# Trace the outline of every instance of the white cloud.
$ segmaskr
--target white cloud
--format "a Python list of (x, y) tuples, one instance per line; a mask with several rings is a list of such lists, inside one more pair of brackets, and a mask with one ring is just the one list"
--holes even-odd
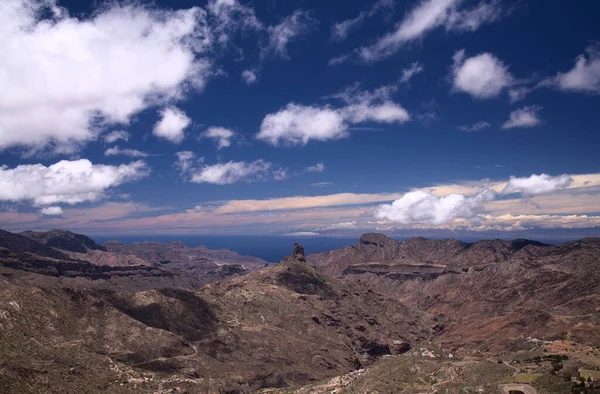
[(531, 92), (532, 92), (533, 88), (525, 87), (517, 87), (513, 88), (510, 88), (508, 91), (511, 103), (515, 103), (522, 100)]
[(296, 10), (289, 16), (285, 18), (277, 25), (268, 27), (268, 32), (269, 38), (267, 46), (263, 48), (263, 56), (270, 53), (285, 59), (289, 58), (287, 48), (289, 43), (293, 40), (307, 34), (313, 30), (318, 23), (312, 16), (311, 13), (301, 10)]
[(237, 31), (260, 31), (265, 28), (255, 15), (253, 8), (241, 4), (236, 0), (209, 0), (206, 8), (213, 18), (212, 25), (214, 39), (220, 45), (227, 45), (232, 35)]
[(394, 53), (407, 43), (420, 39), (428, 32), (442, 26), (449, 31), (475, 31), (483, 24), (497, 20), (503, 14), (498, 1), (482, 2), (472, 9), (466, 10), (458, 9), (462, 2), (458, 0), (422, 0), (412, 10), (407, 13), (403, 19), (397, 26), (396, 30), (382, 37), (373, 46), (360, 48), (359, 55), (365, 61), (377, 61)]
[(402, 70), (402, 75), (400, 79), (401, 84), (402, 83), (408, 83), (412, 77), (424, 71), (424, 69), (422, 65), (418, 62), (414, 62), (408, 67)]
[[(128, 124), (133, 115), (157, 103), (179, 99), (184, 89), (203, 87), (211, 73), (211, 62), (204, 55), (207, 49), (205, 13), (199, 8), (171, 11), (131, 5), (121, 6), (114, 2), (87, 19), (69, 17), (66, 9), (59, 8), (51, 1), (10, 0), (0, 2), (0, 75), (10, 75), (3, 80), (0, 101), (0, 149), (15, 146), (25, 146), (33, 150), (50, 148), (60, 152), (69, 152), (97, 137), (103, 127), (114, 124)], [(50, 20), (42, 18), (46, 6), (53, 6), (54, 13)]]
[(341, 55), (331, 58), (328, 63), (329, 66), (336, 66), (342, 64), (352, 57), (351, 56), (350, 54), (343, 54), (345, 55)]
[(107, 134), (103, 137), (105, 143), (110, 144), (115, 142), (119, 140), (128, 141), (129, 139), (129, 135), (130, 134), (125, 131), (114, 131)]
[(182, 111), (174, 107), (168, 107), (160, 111), (161, 119), (154, 125), (153, 134), (157, 136), (168, 140), (173, 143), (180, 143), (184, 138), (184, 130), (188, 127), (192, 120)]
[(275, 168), (271, 162), (267, 162), (261, 159), (250, 162), (241, 161), (237, 162), (232, 161), (210, 165), (203, 164), (204, 158), (196, 159), (196, 155), (190, 151), (176, 152), (177, 160), (174, 164), (184, 179), (193, 183), (205, 183), (221, 185), (225, 185), (240, 182), (248, 182), (270, 180), (283, 180), (287, 178), (287, 170), (283, 168)]
[(201, 134), (201, 138), (207, 138), (212, 139), (215, 143), (218, 149), (222, 149), (231, 146), (231, 140), (235, 137), (236, 133), (231, 130), (226, 128), (213, 126), (214, 127), (209, 127), (206, 131)]
[(521, 192), (524, 195), (528, 197), (545, 194), (549, 194), (568, 187), (575, 181), (569, 175), (565, 174), (555, 177), (545, 174), (538, 175), (534, 174), (529, 177), (520, 178), (516, 177), (511, 177), (508, 183), (502, 192), (507, 193)]
[(257, 138), (267, 142), (273, 145), (285, 144), (290, 145), (305, 145), (312, 140), (322, 141), (338, 139), (347, 136), (347, 127), (343, 115), (333, 109), (325, 107), (301, 106), (290, 102), (286, 107), (275, 113), (267, 115), (263, 120)]
[(465, 59), (465, 50), (460, 50), (453, 57), (454, 62), (453, 67), (453, 86), (455, 91), (465, 92), (478, 99), (486, 99), (496, 97), (506, 88), (514, 84), (514, 79), (507, 67), (503, 62), (490, 53), (484, 53)]
[(542, 82), (542, 85), (552, 86), (565, 91), (581, 92), (585, 93), (600, 94), (600, 49), (597, 44), (586, 49), (587, 54), (582, 54), (576, 58), (574, 67), (566, 73), (559, 73), (554, 77)]
[(244, 70), (241, 75), (242, 79), (247, 85), (251, 85), (257, 82), (258, 80), (258, 76), (256, 70)]
[(337, 41), (341, 41), (346, 39), (352, 31), (357, 29), (361, 25), (369, 18), (384, 10), (394, 10), (394, 0), (379, 0), (368, 10), (360, 12), (357, 17), (345, 20), (334, 24), (331, 29), (332, 38)]
[(279, 211), (305, 209), (313, 212), (318, 216), (318, 211), (311, 210), (312, 208), (323, 207), (329, 207), (349, 205), (361, 205), (382, 202), (392, 201), (403, 196), (398, 193), (365, 194), (345, 193), (317, 196), (301, 196), (278, 198), (259, 200), (232, 200), (219, 207), (215, 212), (221, 214), (225, 214), (247, 212), (274, 211)]
[(82, 160), (70, 161), (64, 160), (47, 167), (41, 164), (29, 165), (20, 165), (12, 169), (5, 166), (0, 167), (0, 201), (32, 201), (34, 205), (41, 206), (62, 203), (73, 204), (100, 199), (107, 190), (113, 187), (145, 177), (149, 172), (145, 163), (141, 161), (115, 166), (92, 164), (89, 160), (81, 159)]
[(493, 22), (499, 19), (503, 13), (499, 0), (492, 0), (488, 2), (483, 1), (471, 9), (458, 11), (454, 9), (449, 15), (445, 26), (448, 31), (454, 30), (459, 31), (468, 31), (472, 32), (477, 30), (482, 24)]
[(45, 207), (40, 210), (40, 214), (47, 216), (55, 216), (62, 215), (63, 211), (61, 207), (59, 206), (52, 206), (48, 207)]
[(445, 224), (459, 218), (464, 219), (473, 219), (482, 211), (485, 203), (495, 199), (496, 193), (486, 188), (485, 190), (473, 196), (467, 196), (459, 194), (453, 194), (443, 197), (439, 197), (424, 191), (416, 191), (407, 193), (399, 199), (388, 205), (382, 205), (375, 210), (375, 218), (382, 220), (388, 220), (395, 223), (406, 224), (420, 223), (435, 224)]
[(349, 125), (367, 122), (386, 123), (404, 123), (410, 119), (408, 112), (401, 106), (391, 101), (389, 95), (394, 89), (390, 87), (384, 87), (371, 92), (359, 91), (356, 85), (330, 97), (340, 99), (346, 102), (346, 106), (338, 108), (333, 108), (329, 106), (305, 106), (291, 103), (276, 113), (269, 114), (264, 118), (259, 132), (256, 137), (273, 145), (305, 145), (310, 141), (322, 141), (339, 139), (347, 136)]
[(319, 236), (320, 234), (316, 232), (310, 232), (306, 231), (304, 232), (296, 232), (284, 234), (287, 236), (292, 237), (312, 237)]
[(177, 161), (175, 162), (175, 166), (182, 175), (188, 173), (194, 166), (197, 161), (202, 162), (203, 158), (196, 160), (196, 156), (193, 152), (189, 151), (180, 151), (175, 154), (177, 157)]
[(332, 185), (334, 183), (330, 182), (319, 182), (317, 183), (313, 183), (309, 186), (313, 187), (317, 187), (319, 188), (324, 187), (328, 187)]
[(468, 132), (473, 132), (482, 130), (486, 128), (490, 127), (490, 124), (487, 122), (481, 121), (471, 125), (457, 127), (461, 130)]
[(147, 157), (148, 155), (147, 153), (134, 149), (123, 149), (117, 146), (115, 146), (106, 150), (104, 154), (106, 156), (116, 156), (120, 155), (134, 157)]
[(356, 29), (363, 24), (366, 17), (366, 13), (362, 12), (356, 17), (339, 22), (333, 25), (331, 29), (331, 34), (333, 39), (339, 41), (345, 40), (349, 35), (351, 31)]
[(315, 172), (320, 173), (324, 171), (325, 169), (323, 162), (319, 162), (315, 164), (315, 165), (307, 167), (305, 170), (307, 172)]
[(542, 122), (537, 113), (543, 108), (539, 106), (527, 106), (520, 109), (515, 110), (510, 114), (509, 118), (510, 119), (503, 124), (502, 128), (507, 129), (522, 127), (533, 127), (538, 126)]
[(242, 161), (238, 162), (230, 161), (230, 162), (211, 165), (206, 165), (199, 169), (190, 171), (190, 181), (193, 183), (207, 183), (221, 185), (231, 184), (242, 181), (247, 182), (266, 179), (270, 174), (270, 170), (273, 164), (262, 160), (258, 160), (251, 162), (246, 162)]

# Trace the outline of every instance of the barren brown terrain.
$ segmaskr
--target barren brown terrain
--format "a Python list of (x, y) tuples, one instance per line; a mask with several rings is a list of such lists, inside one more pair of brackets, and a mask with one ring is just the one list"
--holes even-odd
[(291, 256), (274, 265), (227, 251), (190, 248), (181, 244), (142, 243), (127, 245), (116, 242), (98, 245), (88, 237), (58, 230), (46, 233), (0, 234), (0, 385), (11, 393), (68, 392), (167, 392), (218, 393), (282, 392), (315, 393), (337, 392), (358, 393), (500, 392), (506, 388), (526, 385), (541, 394), (569, 392), (584, 379), (580, 392), (595, 392), (593, 373), (600, 367), (599, 276), (600, 240), (590, 239), (559, 245), (547, 245), (529, 241), (489, 241), (467, 244), (454, 240), (436, 241), (419, 238), (403, 242), (392, 240), (380, 234), (365, 234), (356, 245), (307, 257), (307, 261)]

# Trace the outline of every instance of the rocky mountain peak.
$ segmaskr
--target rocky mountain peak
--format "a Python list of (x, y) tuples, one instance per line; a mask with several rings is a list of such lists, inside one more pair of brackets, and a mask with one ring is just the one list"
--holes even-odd
[(78, 234), (65, 230), (54, 229), (49, 231), (43, 232), (26, 231), (19, 234), (23, 236), (38, 242), (48, 247), (54, 248), (67, 251), (79, 253), (85, 253), (89, 250), (97, 250), (106, 251), (106, 248), (98, 244), (91, 238), (81, 234)]
[(379, 247), (384, 247), (392, 243), (397, 242), (380, 233), (365, 233), (360, 238), (360, 244), (368, 246), (373, 245)]

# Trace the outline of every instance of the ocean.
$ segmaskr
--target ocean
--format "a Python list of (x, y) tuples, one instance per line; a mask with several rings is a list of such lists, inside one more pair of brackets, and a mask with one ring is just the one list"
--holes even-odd
[(254, 256), (270, 262), (278, 262), (286, 256), (292, 254), (294, 242), (298, 242), (304, 247), (306, 254), (322, 252), (347, 246), (357, 242), (359, 238), (309, 237), (246, 236), (209, 236), (203, 235), (195, 236), (183, 235), (137, 236), (123, 235), (125, 236), (92, 236), (96, 242), (101, 243), (111, 240), (118, 240), (124, 243), (151, 241), (162, 242), (181, 241), (186, 245), (192, 247), (203, 245), (211, 249), (227, 249), (232, 250), (240, 254)]

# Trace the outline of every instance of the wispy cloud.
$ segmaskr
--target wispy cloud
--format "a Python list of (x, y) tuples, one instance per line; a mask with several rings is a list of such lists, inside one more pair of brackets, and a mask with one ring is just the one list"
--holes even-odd
[(309, 186), (314, 187), (320, 188), (323, 187), (329, 187), (334, 183), (330, 182), (316, 182), (318, 183), (313, 183)]
[(559, 73), (554, 77), (544, 80), (540, 85), (552, 87), (565, 91), (577, 92), (593, 94), (600, 94), (600, 43), (596, 43), (587, 48), (586, 53), (579, 56), (575, 59), (575, 64), (572, 69), (564, 73)]
[(306, 172), (311, 172), (322, 173), (325, 169), (323, 162), (319, 162), (314, 165), (310, 166), (305, 169)]
[(118, 155), (133, 157), (145, 157), (150, 156), (146, 153), (135, 149), (123, 149), (117, 146), (115, 146), (106, 150), (104, 153), (105, 156), (120, 156)]
[(332, 39), (338, 41), (343, 41), (354, 31), (358, 29), (366, 20), (382, 12), (393, 10), (395, 5), (393, 0), (378, 0), (367, 10), (360, 12), (356, 17), (336, 23), (331, 27), (331, 31)]
[(288, 50), (288, 46), (292, 41), (309, 33), (315, 29), (318, 23), (309, 11), (297, 10), (290, 15), (284, 18), (279, 24), (268, 27), (268, 44), (262, 48), (263, 57), (270, 54), (286, 59), (289, 59)]
[(471, 125), (459, 126), (458, 128), (461, 130), (468, 132), (473, 132), (482, 130), (486, 128), (490, 127), (490, 124), (487, 122), (481, 121)]
[(503, 10), (498, 1), (484, 1), (470, 9), (461, 8), (462, 3), (458, 0), (422, 0), (410, 11), (404, 17), (395, 30), (381, 37), (376, 43), (371, 46), (360, 48), (358, 52), (361, 59), (369, 62), (378, 61), (396, 52), (406, 44), (422, 38), (429, 32), (442, 26), (448, 31), (476, 31), (482, 24), (493, 22), (502, 16)]
[(401, 83), (407, 83), (416, 75), (424, 71), (424, 68), (421, 63), (417, 62), (414, 62), (408, 67), (402, 70), (402, 74), (400, 80)]

